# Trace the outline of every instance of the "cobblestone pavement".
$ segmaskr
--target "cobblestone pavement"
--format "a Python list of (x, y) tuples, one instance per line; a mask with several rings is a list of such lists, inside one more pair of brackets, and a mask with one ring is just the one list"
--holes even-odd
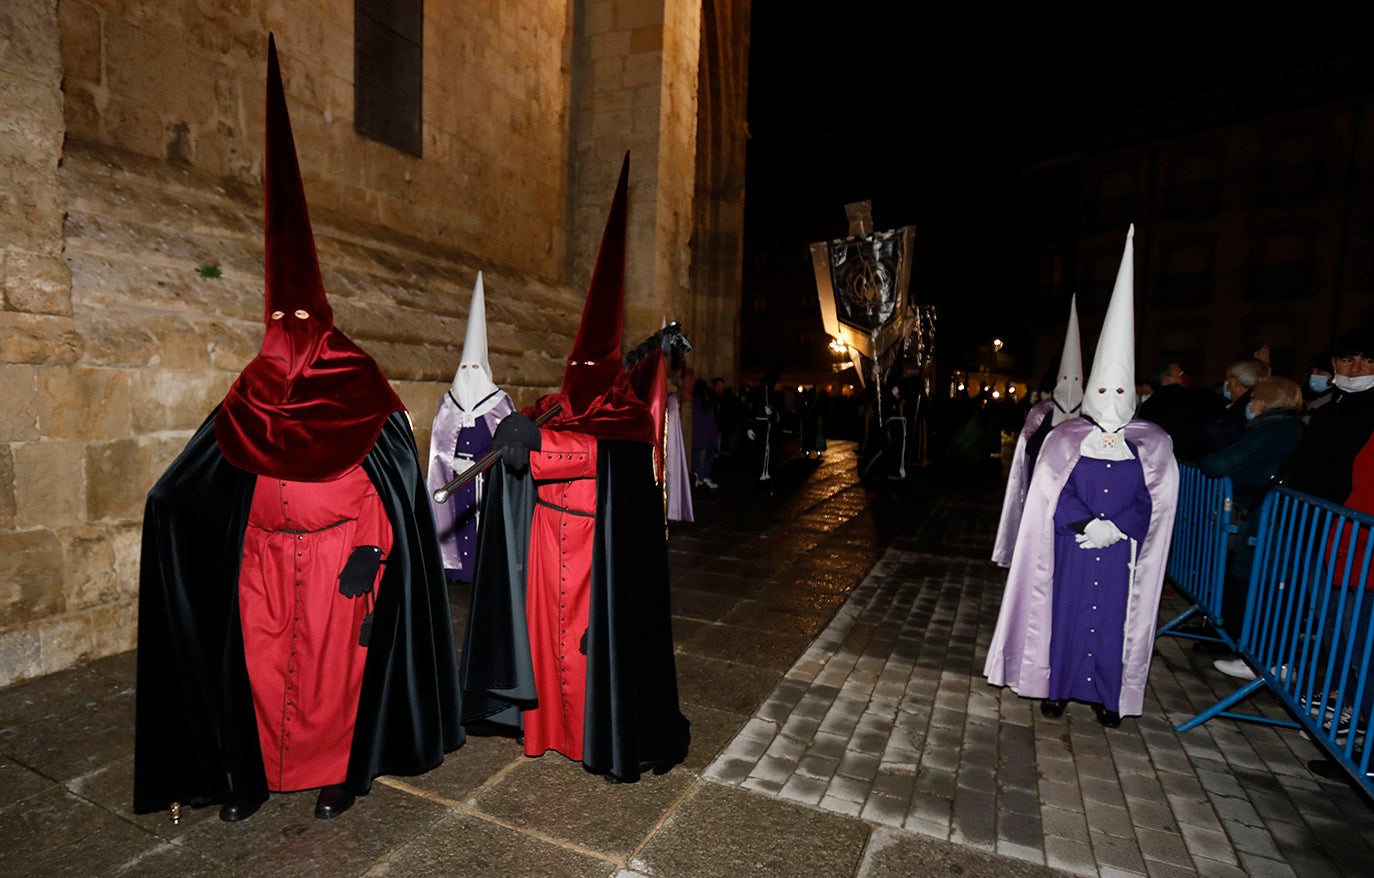
[[(1374, 875), (1374, 811), (1352, 788), (1315, 779), (1305, 764), (1320, 753), (1297, 732), (1221, 719), (1181, 735), (1172, 728), (1237, 688), (1184, 640), (1159, 641), (1143, 716), (1105, 730), (1085, 705), (1071, 705), (1063, 720), (1041, 717), (1037, 703), (987, 685), (981, 676), (1006, 574), (988, 562), (996, 506), (945, 494), (915, 536), (897, 538), (825, 628), (704, 775), (709, 780), (1085, 876)], [(1281, 717), (1276, 700), (1260, 695), (1248, 708)], [(1166, 620), (1186, 606), (1175, 596), (1161, 608)]]
[[(1057, 724), (1041, 719), (1032, 704), (988, 688), (979, 673), (1001, 586), (1000, 574), (986, 562), (996, 516), (996, 484), (929, 472), (874, 493), (855, 484), (852, 451), (839, 442), (821, 463), (792, 460), (769, 483), (757, 483), (742, 462), (723, 461), (720, 491), (698, 496), (697, 523), (674, 528), (670, 542), (675, 637), (683, 709), (692, 721), (693, 745), (685, 766), (632, 785), (608, 786), (559, 756), (526, 759), (510, 739), (473, 737), (437, 770), (416, 778), (380, 778), (371, 793), (336, 821), (313, 820), (313, 792), (276, 795), (247, 822), (224, 825), (213, 808), (190, 810), (175, 827), (164, 814), (131, 814), (134, 654), (120, 655), (0, 690), (0, 846), (6, 875), (353, 875), (672, 876), (948, 876), (1002, 878), (1063, 874), (1351, 874), (1369, 862), (1370, 808), (1345, 785), (1319, 782), (1304, 767), (1315, 751), (1296, 734), (1218, 721), (1180, 737), (1170, 728), (1228, 687), (1205, 660), (1172, 641), (1160, 645), (1147, 717), (1107, 732), (1075, 707)], [(462, 632), (468, 595), (454, 589), (455, 626)]]

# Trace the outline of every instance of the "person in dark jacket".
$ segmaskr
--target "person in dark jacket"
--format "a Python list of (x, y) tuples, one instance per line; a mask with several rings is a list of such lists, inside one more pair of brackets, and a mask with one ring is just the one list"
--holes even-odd
[(1301, 388), (1287, 378), (1269, 377), (1258, 382), (1248, 393), (1250, 397), (1244, 415), (1246, 423), (1236, 441), (1203, 457), (1199, 465), (1210, 476), (1231, 478), (1236, 503), (1247, 510), (1256, 509), (1275, 477), (1281, 474), (1296, 450), (1303, 434)]
[(1221, 398), (1205, 388), (1190, 386), (1190, 376), (1179, 363), (1171, 361), (1164, 364), (1152, 374), (1153, 392), (1148, 400), (1142, 402), (1137, 414), (1139, 418), (1153, 422), (1164, 428), (1173, 440), (1176, 457), (1182, 460), (1196, 460), (1199, 455), (1198, 435), (1204, 422), (1218, 411), (1224, 404)]
[(1347, 332), (1339, 338), (1333, 352), (1334, 386), (1331, 401), (1312, 414), (1307, 431), (1283, 483), (1293, 489), (1336, 503), (1343, 503), (1352, 488), (1351, 474), (1354, 460), (1374, 431), (1374, 324)]
[(1233, 363), (1228, 367), (1223, 385), (1223, 396), (1227, 402), (1224, 407), (1203, 423), (1200, 433), (1200, 452), (1205, 455), (1225, 447), (1238, 440), (1248, 421), (1247, 412), (1252, 390), (1258, 382), (1270, 376), (1271, 370), (1268, 364), (1256, 359), (1243, 359)]
[[(1248, 420), (1238, 439), (1229, 445), (1202, 458), (1199, 465), (1208, 476), (1231, 478), (1237, 517), (1245, 517), (1238, 549), (1230, 565), (1223, 593), (1222, 619), (1225, 629), (1234, 637), (1238, 637), (1244, 616), (1249, 577), (1254, 551), (1249, 538), (1257, 535), (1259, 507), (1270, 487), (1284, 471), (1302, 439), (1303, 431), (1302, 392), (1297, 384), (1285, 378), (1271, 377), (1260, 381), (1250, 391), (1245, 416)], [(1253, 679), (1253, 673), (1239, 656), (1227, 655), (1213, 662), (1219, 671), (1244, 679)]]
[(717, 409), (720, 403), (704, 379), (697, 379), (694, 383), (690, 401), (692, 413), (692, 470), (694, 478), (694, 487), (704, 487), (715, 490), (718, 486), (711, 478), (715, 458), (720, 449), (720, 437), (717, 418)]

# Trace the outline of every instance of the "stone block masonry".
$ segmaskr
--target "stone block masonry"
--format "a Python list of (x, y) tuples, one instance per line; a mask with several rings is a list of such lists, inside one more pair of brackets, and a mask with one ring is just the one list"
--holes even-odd
[[(93, 144), (69, 144), (60, 176), (67, 205), (65, 264), (71, 265), (74, 330), (83, 356), (76, 365), (11, 363), (0, 367), (7, 403), (0, 415), (6, 441), (0, 444), (0, 518), (11, 530), (1, 534), (0, 684), (134, 646), (140, 522), (146, 493), (258, 349), (262, 331), (261, 207), (250, 192), (223, 187), (203, 173)], [(470, 292), (478, 267), (471, 257), (320, 210), (316, 216), (316, 238), (337, 324), (377, 359), (411, 412), (421, 450), (428, 448), (428, 426), (460, 353)], [(485, 272), (493, 369), (522, 404), (559, 385), (565, 347), (580, 320), (580, 294), (518, 273), (487, 267)], [(219, 278), (201, 277), (198, 267), (219, 265)], [(540, 329), (526, 330), (530, 314), (540, 314)]]
[[(690, 236), (696, 211), (697, 90), (701, 15), (698, 0), (554, 4), (517, 0), (498, 7), (425, 4), (422, 157), (410, 156), (358, 135), (353, 128), (353, 28), (351, 5), (327, 12), (309, 0), (241, 0), (212, 4), (147, 0), (11, 0), (0, 4), (0, 686), (134, 647), (142, 506), (146, 493), (258, 349), (262, 334), (262, 120), (266, 34), (276, 32), (322, 270), (338, 325), (376, 358), (411, 413), (422, 453), (435, 408), (457, 365), (475, 273), (484, 271), (491, 359), (496, 379), (521, 405), (558, 386), (577, 322), (621, 151), (634, 149), (626, 341), (632, 345), (667, 317), (693, 319), (692, 248), (712, 246), (711, 235)], [(733, 325), (725, 314), (720, 325), (688, 324), (689, 335), (731, 340), (711, 352), (717, 363), (734, 362)], [(616, 76), (574, 94), (575, 58), (589, 57)], [(731, 104), (739, 119), (712, 122), (713, 129), (742, 129), (743, 105)], [(746, 41), (745, 26), (724, 35)]]

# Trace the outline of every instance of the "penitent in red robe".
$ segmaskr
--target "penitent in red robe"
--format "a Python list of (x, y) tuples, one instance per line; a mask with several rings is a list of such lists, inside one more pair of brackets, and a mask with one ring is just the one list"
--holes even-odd
[(536, 757), (551, 749), (575, 760), (582, 760), (587, 666), (584, 643), (589, 614), (593, 538), (595, 527), (597, 455), (596, 439), (583, 433), (541, 430), (542, 450), (530, 453), (530, 472), (536, 483), (537, 499), (532, 516), (526, 602), (533, 673), (539, 698), (537, 707), (524, 713), (525, 754)]
[(309, 789), (343, 782), (347, 772), (367, 649), (358, 643), (364, 616), (375, 600), (380, 568), (372, 595), (352, 599), (340, 595), (338, 577), (355, 546), (377, 546), (385, 559), (392, 549), (392, 530), (376, 488), (360, 466), (331, 481), (303, 482), (259, 476), (256, 481), (246, 532), (239, 581), (239, 602), (244, 644), (268, 789), (276, 792)]

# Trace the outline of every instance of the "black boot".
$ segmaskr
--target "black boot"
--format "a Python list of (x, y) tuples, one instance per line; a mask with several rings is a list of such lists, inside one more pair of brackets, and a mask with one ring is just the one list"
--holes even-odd
[(236, 822), (246, 819), (254, 814), (263, 804), (262, 800), (253, 800), (241, 798), (232, 798), (222, 804), (219, 814), (220, 819), (225, 822)]
[(1064, 714), (1066, 709), (1067, 703), (1066, 699), (1058, 700), (1043, 700), (1040, 705), (1040, 712), (1045, 718), (1056, 719), (1061, 718)]
[(1116, 728), (1120, 727), (1122, 719), (1118, 712), (1107, 710), (1102, 704), (1093, 704), (1092, 707), (1099, 723), (1103, 726), (1109, 728)]
[(349, 809), (355, 802), (356, 796), (341, 784), (322, 787), (317, 798), (315, 810), (315, 817), (319, 819), (331, 819), (337, 817)]

